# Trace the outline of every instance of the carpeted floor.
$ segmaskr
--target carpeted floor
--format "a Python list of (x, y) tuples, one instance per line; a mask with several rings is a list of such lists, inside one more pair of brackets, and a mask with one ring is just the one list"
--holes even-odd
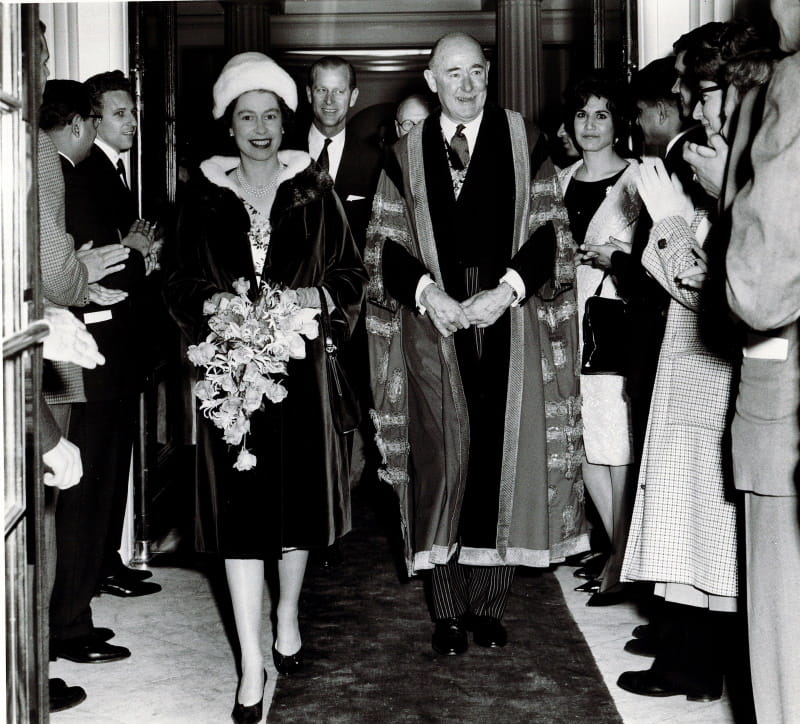
[(301, 601), (301, 625), (309, 666), (301, 676), (279, 678), (268, 718), (269, 722), (538, 722), (552, 724), (571, 722), (615, 723), (621, 721), (587, 645), (565, 605), (561, 590), (552, 573), (519, 569), (504, 620), (511, 638), (505, 649), (489, 650), (473, 645), (463, 656), (443, 657), (434, 654), (429, 643), (432, 629), (420, 579), (402, 583), (385, 532), (391, 517), (374, 512), (384, 510), (391, 491), (358, 491), (354, 498), (354, 528), (343, 544), (345, 563), (329, 571), (310, 564)]

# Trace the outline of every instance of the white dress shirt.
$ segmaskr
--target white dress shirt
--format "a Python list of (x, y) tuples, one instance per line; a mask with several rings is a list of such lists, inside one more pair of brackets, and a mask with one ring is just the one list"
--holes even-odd
[[(329, 167), (328, 174), (335, 180), (342, 158), (345, 140), (346, 129), (344, 129), (331, 138), (331, 142), (328, 147)], [(308, 147), (309, 153), (316, 161), (322, 151), (326, 137), (318, 129), (312, 122), (308, 135)]]

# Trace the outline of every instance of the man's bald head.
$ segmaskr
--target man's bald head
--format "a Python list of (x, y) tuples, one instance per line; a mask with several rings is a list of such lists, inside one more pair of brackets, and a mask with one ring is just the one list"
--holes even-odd
[(477, 118), (482, 113), (487, 96), (489, 64), (478, 41), (473, 37), (464, 33), (450, 33), (438, 39), (432, 50), (428, 68), (424, 72), (424, 76), (430, 90), (437, 94), (444, 115), (456, 124), (466, 124)]
[(407, 133), (416, 125), (424, 120), (430, 114), (430, 109), (427, 100), (421, 95), (416, 94), (406, 98), (399, 104), (396, 115), (396, 129), (398, 137)]
[(435, 43), (431, 51), (428, 66), (432, 71), (435, 65), (440, 62), (445, 53), (454, 47), (459, 50), (466, 46), (476, 48), (485, 62), (486, 61), (482, 47), (478, 41), (472, 36), (466, 33), (460, 32), (451, 32), (440, 37)]

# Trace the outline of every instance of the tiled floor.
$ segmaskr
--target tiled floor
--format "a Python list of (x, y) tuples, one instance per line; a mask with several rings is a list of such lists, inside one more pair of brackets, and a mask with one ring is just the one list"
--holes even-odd
[[(106, 596), (94, 600), (95, 624), (112, 627), (118, 635), (112, 642), (129, 647), (133, 653), (128, 660), (100, 665), (82, 665), (60, 660), (51, 665), (51, 676), (63, 677), (69, 684), (81, 684), (89, 696), (79, 707), (52, 715), (53, 722), (84, 724), (140, 724), (145, 721), (160, 724), (197, 724), (229, 722), (237, 676), (231, 647), (222, 626), (209, 579), (200, 572), (177, 568), (156, 568), (153, 579), (164, 587), (160, 594), (129, 600)], [(618, 674), (627, 669), (648, 668), (650, 660), (625, 653), (622, 648), (634, 626), (643, 621), (631, 605), (625, 604), (598, 609), (585, 607), (586, 595), (572, 591), (576, 581), (572, 568), (563, 567), (556, 572), (568, 604), (589, 645), (626, 724), (696, 723), (710, 724), (734, 722), (726, 699), (709, 704), (687, 702), (683, 697), (649, 699), (624, 692), (614, 685)], [(264, 651), (268, 653), (271, 640), (268, 597), (265, 597)], [(267, 659), (268, 680), (265, 702), (271, 699), (277, 675)]]

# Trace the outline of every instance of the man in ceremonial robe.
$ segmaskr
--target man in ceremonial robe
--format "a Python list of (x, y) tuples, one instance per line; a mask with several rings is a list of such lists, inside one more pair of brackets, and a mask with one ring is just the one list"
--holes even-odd
[[(381, 475), (399, 494), (409, 573), (432, 568), (433, 649), (440, 654), (461, 654), (468, 646), (466, 630), (473, 630), (475, 643), (489, 647), (505, 646), (507, 634), (501, 622), (516, 565), (543, 566), (588, 548), (582, 518), (581, 441), (575, 369), (576, 329), (574, 300), (567, 283), (545, 303), (533, 297), (546, 283), (560, 283), (574, 271), (564, 223), (540, 223), (553, 217), (531, 191), (530, 156), (525, 125), (519, 114), (486, 104), (489, 64), (474, 37), (452, 32), (436, 42), (424, 77), (442, 106), (398, 141), (376, 191), (364, 260), (371, 274), (367, 319), (375, 405), (372, 415), (384, 464)], [(550, 177), (537, 185), (554, 207), (561, 203), (549, 160)]]

